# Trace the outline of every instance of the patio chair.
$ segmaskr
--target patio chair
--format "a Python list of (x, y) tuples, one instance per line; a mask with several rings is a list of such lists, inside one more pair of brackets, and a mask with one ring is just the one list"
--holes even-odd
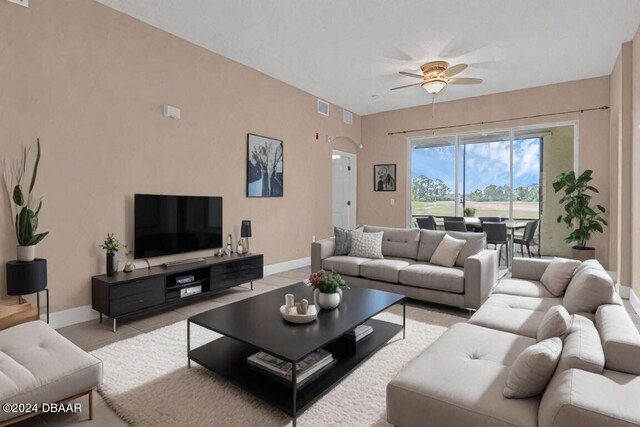
[(460, 221), (453, 221), (445, 220), (444, 223), (444, 227), (446, 231), (454, 231), (467, 232), (466, 224), (465, 224), (464, 220)]
[(487, 244), (493, 244), (499, 252), (499, 266), (503, 246), (506, 247), (506, 254), (507, 266), (509, 261), (509, 242), (507, 232), (506, 224), (503, 222), (483, 222), (483, 230), (486, 234), (487, 238)]
[(534, 238), (535, 234), (538, 224), (539, 220), (535, 220), (527, 222), (522, 236), (514, 236), (514, 244), (518, 243), (521, 247), (521, 253), (524, 258), (524, 246), (526, 246), (529, 258), (532, 258), (530, 247), (531, 242)]
[(436, 230), (436, 224), (435, 219), (433, 215), (425, 215), (427, 216), (420, 217), (416, 217), (416, 221), (420, 229), (435, 230)]

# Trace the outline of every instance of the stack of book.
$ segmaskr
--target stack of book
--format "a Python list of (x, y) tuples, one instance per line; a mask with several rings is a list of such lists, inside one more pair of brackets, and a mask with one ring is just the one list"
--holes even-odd
[[(247, 358), (248, 365), (259, 371), (284, 384), (291, 385), (292, 381), (292, 364), (270, 355), (264, 352), (259, 352)], [(310, 380), (310, 379), (337, 362), (330, 352), (320, 349), (311, 354), (301, 361), (296, 364), (296, 382), (299, 387)]]
[(355, 342), (357, 342), (371, 334), (373, 331), (373, 327), (363, 324), (358, 326), (353, 330), (345, 334), (346, 338)]

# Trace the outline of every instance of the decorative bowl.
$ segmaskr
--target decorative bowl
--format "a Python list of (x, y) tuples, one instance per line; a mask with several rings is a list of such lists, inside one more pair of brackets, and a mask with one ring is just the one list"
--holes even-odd
[[(318, 313), (315, 305), (309, 305), (308, 310), (306, 314), (298, 314), (297, 312), (294, 314), (288, 313), (285, 305), (281, 305), (280, 310), (281, 314), (284, 319), (289, 322), (299, 324), (309, 323), (315, 321), (317, 317)], [(299, 304), (300, 303), (296, 303), (296, 309)]]

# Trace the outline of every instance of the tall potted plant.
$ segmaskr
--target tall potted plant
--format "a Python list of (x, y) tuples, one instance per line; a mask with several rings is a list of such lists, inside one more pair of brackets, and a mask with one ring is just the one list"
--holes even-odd
[[(42, 205), (42, 199), (36, 199), (33, 192), (36, 180), (41, 154), (41, 149), (39, 139), (37, 139), (37, 149), (32, 167), (30, 164), (31, 148), (24, 147), (20, 160), (5, 162), (4, 167), (4, 177), (5, 185), (8, 195), (11, 200), (10, 204), (11, 217), (15, 218), (14, 227), (18, 243), (17, 254), (18, 261), (29, 262), (35, 260), (35, 247), (49, 232), (37, 233), (38, 218)], [(24, 188), (27, 172), (31, 171), (31, 178), (26, 194)]]
[(603, 225), (608, 225), (604, 218), (599, 215), (607, 210), (600, 205), (591, 206), (592, 194), (599, 192), (596, 188), (589, 184), (592, 179), (593, 170), (586, 170), (577, 178), (573, 170), (561, 173), (552, 184), (556, 194), (564, 189), (564, 194), (559, 202), (564, 205), (564, 214), (558, 216), (557, 222), (566, 224), (572, 231), (564, 240), (568, 243), (576, 243), (572, 247), (572, 256), (576, 259), (583, 260), (595, 258), (595, 248), (586, 246), (593, 232), (603, 233)]

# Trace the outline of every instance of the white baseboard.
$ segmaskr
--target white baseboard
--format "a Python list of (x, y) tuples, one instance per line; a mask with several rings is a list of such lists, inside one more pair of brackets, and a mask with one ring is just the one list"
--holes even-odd
[[(99, 318), (99, 313), (92, 309), (91, 305), (82, 306), (56, 312), (50, 313), (50, 326), (56, 329), (91, 320)], [(41, 314), (40, 319), (46, 322), (46, 314)]]
[(298, 259), (270, 265), (264, 267), (264, 275), (266, 276), (276, 274), (281, 272), (290, 270), (304, 267), (310, 265), (310, 257), (306, 257)]
[(631, 288), (629, 287), (618, 283), (619, 287), (618, 291), (621, 298), (626, 299), (630, 299), (630, 296)]
[(632, 307), (639, 316), (640, 314), (640, 299), (631, 288), (630, 293), (629, 300)]
[[(50, 326), (56, 329), (99, 318), (99, 313), (93, 310), (90, 304), (65, 310), (50, 313)], [(310, 257), (307, 257), (270, 265), (264, 266), (264, 275), (266, 276), (275, 274), (289, 270), (304, 267), (310, 265)], [(46, 314), (40, 316), (42, 320), (46, 321)]]

